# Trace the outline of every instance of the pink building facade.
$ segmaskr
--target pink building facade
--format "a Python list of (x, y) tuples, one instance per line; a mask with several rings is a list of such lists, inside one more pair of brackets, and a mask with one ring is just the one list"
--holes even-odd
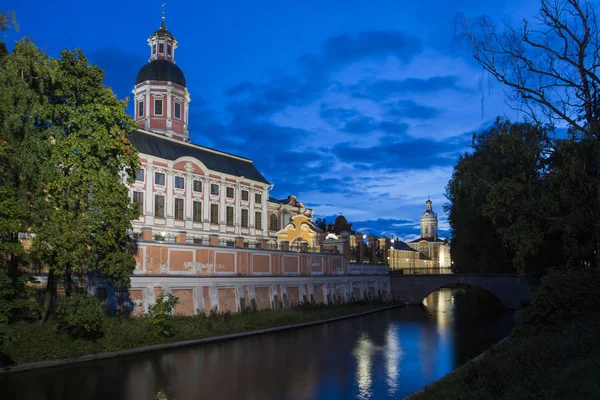
[[(309, 222), (314, 212), (292, 195), (281, 201), (269, 196), (273, 186), (258, 170), (250, 159), (199, 145), (190, 142), (188, 113), (191, 100), (183, 72), (175, 63), (175, 51), (179, 44), (166, 28), (163, 15), (161, 27), (149, 37), (150, 61), (139, 70), (133, 91), (135, 104), (134, 117), (140, 127), (128, 137), (138, 150), (141, 167), (129, 189), (132, 202), (138, 205), (140, 216), (133, 223), (132, 235), (136, 243), (135, 255), (136, 265), (129, 290), (114, 288), (101, 281), (89, 286), (92, 293), (105, 299), (110, 307), (118, 311), (139, 314), (145, 312), (162, 292), (171, 293), (179, 298), (176, 314), (191, 315), (213, 312), (239, 312), (246, 308), (261, 309), (279, 309), (308, 302), (325, 304), (389, 297), (388, 269), (384, 266), (356, 267), (348, 268), (348, 251), (326, 250), (320, 245), (325, 234), (308, 222), (298, 226), (300, 220)], [(310, 233), (302, 231), (308, 226)]]

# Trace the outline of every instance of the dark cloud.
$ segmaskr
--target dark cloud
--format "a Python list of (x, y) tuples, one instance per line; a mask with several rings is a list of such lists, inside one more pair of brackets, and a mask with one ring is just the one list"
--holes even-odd
[(458, 155), (466, 150), (470, 142), (466, 134), (449, 140), (441, 141), (421, 138), (417, 139), (407, 139), (399, 141), (381, 140), (377, 145), (370, 147), (358, 147), (350, 143), (342, 143), (334, 146), (333, 152), (340, 161), (354, 164), (355, 167), (363, 169), (367, 168), (380, 170), (383, 172), (387, 170), (416, 169), (428, 169), (435, 166), (446, 166), (454, 164)]
[(356, 36), (342, 35), (330, 38), (324, 41), (321, 52), (317, 54), (304, 54), (298, 58), (297, 63), (300, 69), (298, 77), (286, 74), (286, 76), (274, 78), (263, 84), (256, 84), (248, 82), (242, 82), (228, 89), (226, 93), (231, 99), (228, 109), (233, 114), (235, 119), (246, 121), (267, 116), (290, 106), (296, 106), (305, 104), (317, 98), (320, 93), (330, 85), (329, 78), (330, 74), (355, 62), (363, 60), (391, 56), (405, 62), (409, 61), (416, 55), (422, 52), (421, 39), (415, 36), (409, 36), (397, 31), (369, 31), (360, 33)]
[(357, 111), (352, 109), (340, 108), (329, 108), (324, 104), (321, 105), (320, 116), (321, 118), (327, 121), (342, 122), (348, 119), (362, 115)]
[(387, 134), (394, 135), (405, 134), (408, 130), (410, 126), (406, 123), (402, 123), (391, 121), (383, 121), (377, 122), (374, 118), (368, 117), (353, 109), (339, 108), (328, 108), (325, 104), (321, 104), (320, 117), (333, 126), (346, 133), (353, 134), (364, 134), (376, 131), (381, 131)]
[(370, 31), (362, 32), (356, 36), (342, 35), (330, 38), (324, 41), (321, 54), (306, 54), (300, 57), (298, 61), (308, 76), (312, 77), (320, 75), (361, 60), (392, 56), (404, 62), (409, 62), (416, 55), (423, 52), (421, 38), (392, 30), (382, 30), (380, 31)]
[(443, 90), (449, 89), (462, 91), (465, 90), (457, 85), (459, 78), (456, 76), (435, 76), (427, 79), (409, 78), (402, 80), (388, 80), (362, 81), (354, 85), (341, 89), (350, 93), (353, 97), (369, 99), (375, 101), (381, 101), (393, 96), (416, 93), (434, 93)]
[(439, 110), (433, 107), (422, 105), (417, 103), (412, 100), (399, 100), (389, 104), (388, 112), (390, 116), (399, 118), (422, 119), (431, 119), (436, 118), (439, 114)]

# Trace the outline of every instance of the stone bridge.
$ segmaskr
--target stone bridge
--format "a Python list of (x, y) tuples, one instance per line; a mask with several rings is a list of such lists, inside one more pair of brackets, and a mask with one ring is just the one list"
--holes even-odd
[(392, 296), (397, 300), (412, 305), (417, 305), (421, 303), (425, 297), (439, 288), (460, 285), (468, 285), (478, 287), (486, 290), (492, 294), (502, 303), (507, 307), (511, 309), (517, 309), (529, 302), (532, 286), (526, 278), (520, 278), (516, 275), (487, 275), (465, 274), (452, 274), (424, 275), (394, 275), (390, 276), (390, 283)]

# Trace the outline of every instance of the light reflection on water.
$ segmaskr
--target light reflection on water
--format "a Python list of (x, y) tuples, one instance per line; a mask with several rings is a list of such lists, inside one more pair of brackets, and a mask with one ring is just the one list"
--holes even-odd
[(453, 290), (445, 289), (433, 293), (427, 298), (425, 307), (406, 307), (322, 325), (209, 345), (183, 348), (61, 368), (0, 376), (0, 399), (49, 399), (145, 400), (156, 398), (172, 400), (195, 398), (226, 399), (398, 399), (418, 390), (428, 383), (444, 375), (505, 336), (512, 326), (512, 314), (460, 320), (455, 315)]

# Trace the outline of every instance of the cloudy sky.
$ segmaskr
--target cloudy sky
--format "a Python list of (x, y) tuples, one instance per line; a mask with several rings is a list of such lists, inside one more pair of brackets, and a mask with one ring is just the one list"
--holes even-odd
[[(442, 205), (446, 202), (444, 190), (458, 156), (469, 149), (472, 134), (488, 125), (499, 115), (517, 118), (504, 103), (503, 88), (488, 79), (470, 57), (469, 49), (454, 42), (454, 16), (461, 11), (470, 19), (486, 13), (499, 23), (517, 23), (536, 12), (538, 1), (482, 0), (412, 2), (395, 0), (242, 0), (200, 1), (166, 0), (166, 25), (179, 42), (175, 61), (184, 71), (191, 96), (190, 123), (192, 142), (252, 158), (261, 172), (275, 185), (271, 195), (281, 199), (292, 193), (328, 220), (342, 212), (356, 228), (409, 240), (418, 235), (418, 221), (429, 192), (439, 217), (442, 236), (448, 228)], [(137, 0), (92, 2), (35, 0), (3, 1), (3, 8), (16, 10), (21, 32), (7, 34), (7, 42), (28, 34), (42, 49), (55, 56), (64, 48), (82, 48), (89, 59), (106, 71), (105, 81), (121, 99), (131, 94), (137, 72), (149, 58), (148, 36), (160, 26), (161, 1)]]

